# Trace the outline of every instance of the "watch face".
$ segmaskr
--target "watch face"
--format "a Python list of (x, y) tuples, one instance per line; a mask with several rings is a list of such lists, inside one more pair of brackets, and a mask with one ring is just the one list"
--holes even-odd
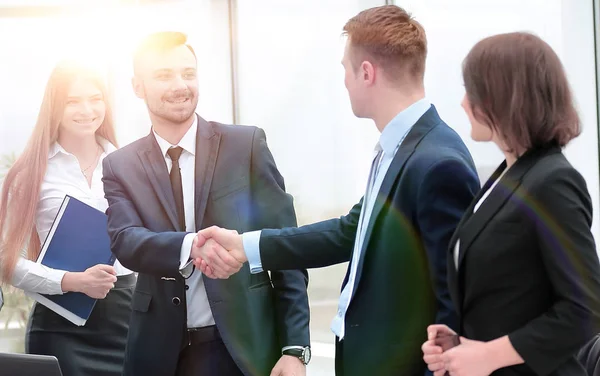
[(303, 359), (302, 359), (305, 364), (308, 364), (311, 359), (311, 352), (310, 347), (305, 347), (302, 356)]

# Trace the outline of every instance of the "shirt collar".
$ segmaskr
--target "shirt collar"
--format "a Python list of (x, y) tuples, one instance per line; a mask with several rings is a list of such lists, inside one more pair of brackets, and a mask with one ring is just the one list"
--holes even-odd
[(194, 120), (191, 126), (180, 141), (178, 145), (173, 145), (163, 138), (156, 133), (153, 128), (153, 133), (161, 150), (163, 157), (166, 157), (168, 150), (172, 147), (179, 146), (189, 153), (195, 155), (196, 140), (196, 136), (198, 124), (198, 119), (196, 115), (194, 115)]
[(59, 153), (68, 154), (57, 141), (50, 146), (48, 155), (48, 159), (52, 159), (54, 157)]
[(394, 154), (396, 149), (406, 135), (417, 121), (428, 111), (431, 106), (430, 102), (427, 98), (423, 98), (402, 111), (391, 120), (382, 131), (379, 141), (379, 143), (385, 154)]
[[(73, 155), (68, 152), (56, 141), (49, 147), (48, 159), (52, 159), (59, 153), (66, 155)], [(116, 147), (109, 141), (103, 137), (99, 136), (96, 136), (97, 142), (102, 148), (105, 154), (109, 154), (116, 150)]]
[(116, 149), (116, 148), (111, 142), (104, 138), (100, 136), (97, 137), (98, 142), (103, 149), (105, 154), (109, 154), (117, 150)]

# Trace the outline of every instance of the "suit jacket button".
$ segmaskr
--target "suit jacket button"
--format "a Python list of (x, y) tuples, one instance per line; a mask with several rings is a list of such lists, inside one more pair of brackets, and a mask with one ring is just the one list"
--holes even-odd
[(172, 303), (176, 306), (180, 305), (181, 301), (182, 300), (178, 297), (174, 297), (173, 299), (172, 297)]

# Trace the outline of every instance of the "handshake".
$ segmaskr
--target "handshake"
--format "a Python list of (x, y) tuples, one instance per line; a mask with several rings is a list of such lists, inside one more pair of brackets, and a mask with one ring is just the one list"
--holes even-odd
[(243, 245), (242, 236), (237, 231), (224, 229), (216, 226), (212, 226), (198, 232), (193, 242), (190, 256), (195, 267), (208, 277), (215, 279), (226, 279), (240, 270), (242, 266), (247, 260)]

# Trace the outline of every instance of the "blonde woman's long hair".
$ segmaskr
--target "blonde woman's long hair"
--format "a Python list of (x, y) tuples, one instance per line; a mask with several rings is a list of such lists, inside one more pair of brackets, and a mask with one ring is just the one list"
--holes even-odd
[(109, 96), (102, 76), (99, 72), (72, 61), (61, 61), (53, 70), (48, 80), (35, 127), (22, 154), (18, 158), (6, 175), (3, 184), (0, 199), (0, 260), (1, 282), (10, 283), (17, 263), (22, 254), (22, 250), (26, 247), (28, 260), (36, 260), (40, 254), (41, 246), (35, 225), (35, 219), (41, 187), (47, 167), (49, 148), (58, 138), (60, 125), (71, 85), (78, 79), (90, 79), (102, 93), (106, 106), (106, 112), (104, 120), (96, 133), (110, 142), (116, 147), (117, 145)]

